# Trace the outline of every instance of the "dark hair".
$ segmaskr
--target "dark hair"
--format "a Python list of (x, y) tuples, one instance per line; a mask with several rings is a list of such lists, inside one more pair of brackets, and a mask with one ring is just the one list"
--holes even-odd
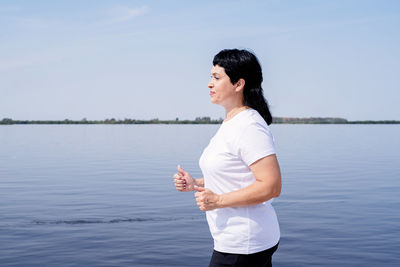
[(235, 84), (240, 78), (244, 79), (245, 83), (243, 91), (244, 101), (244, 105), (248, 106), (258, 111), (258, 112), (264, 119), (269, 126), (272, 122), (272, 116), (267, 102), (263, 95), (263, 90), (261, 86), (263, 79), (261, 66), (256, 56), (252, 53), (246, 50), (230, 49), (226, 49), (219, 52), (213, 59), (213, 66), (217, 65), (224, 68), (226, 73), (229, 77), (232, 84)]

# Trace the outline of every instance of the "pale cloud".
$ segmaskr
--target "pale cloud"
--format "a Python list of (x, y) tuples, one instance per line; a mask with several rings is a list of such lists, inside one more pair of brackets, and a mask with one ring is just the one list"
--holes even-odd
[(13, 12), (19, 11), (22, 9), (18, 6), (0, 6), (0, 14), (10, 14), (8, 13)]
[(23, 68), (28, 67), (41, 66), (45, 64), (50, 64), (64, 59), (66, 57), (63, 55), (47, 55), (43, 56), (27, 56), (19, 58), (3, 59), (0, 62), (0, 73), (6, 71), (14, 70)]
[(11, 20), (18, 26), (23, 29), (30, 29), (34, 30), (39, 29), (37, 30), (49, 28), (49, 23), (41, 19), (36, 18), (20, 17), (15, 17)]
[(122, 22), (131, 20), (135, 18), (148, 12), (149, 8), (148, 6), (144, 6), (136, 7), (132, 8), (124, 6), (118, 6), (113, 8), (109, 11), (111, 12), (113, 17), (112, 22)]

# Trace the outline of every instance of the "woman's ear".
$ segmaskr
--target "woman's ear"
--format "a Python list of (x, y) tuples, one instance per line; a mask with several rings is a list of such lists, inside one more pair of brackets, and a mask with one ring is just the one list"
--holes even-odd
[(237, 81), (235, 91), (238, 92), (243, 91), (245, 83), (245, 80), (241, 78), (242, 79), (240, 79)]

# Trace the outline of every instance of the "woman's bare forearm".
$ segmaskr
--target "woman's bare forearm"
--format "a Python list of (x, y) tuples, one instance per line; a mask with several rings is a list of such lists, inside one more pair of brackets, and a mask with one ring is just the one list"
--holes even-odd
[(276, 184), (274, 185), (261, 183), (263, 182), (256, 181), (255, 183), (245, 188), (239, 190), (224, 194), (219, 195), (219, 200), (217, 204), (218, 208), (231, 207), (239, 207), (243, 206), (256, 205), (264, 202), (272, 198), (278, 197), (280, 193), (280, 185)]

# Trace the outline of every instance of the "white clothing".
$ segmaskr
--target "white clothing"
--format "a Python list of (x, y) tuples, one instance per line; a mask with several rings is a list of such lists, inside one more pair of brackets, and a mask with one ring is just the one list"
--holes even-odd
[[(262, 158), (275, 153), (273, 137), (266, 123), (256, 110), (250, 108), (239, 113), (228, 121), (222, 123), (219, 129), (201, 155), (199, 162), (204, 178), (205, 187), (218, 194), (226, 193), (244, 188), (254, 183), (255, 179), (249, 167), (253, 163)], [(214, 240), (214, 250), (221, 252), (240, 254), (250, 254), (262, 251), (272, 247), (278, 243), (280, 236), (280, 231), (278, 221), (274, 209), (271, 205), (272, 199), (261, 204), (243, 207), (213, 209), (206, 212), (207, 221)]]

